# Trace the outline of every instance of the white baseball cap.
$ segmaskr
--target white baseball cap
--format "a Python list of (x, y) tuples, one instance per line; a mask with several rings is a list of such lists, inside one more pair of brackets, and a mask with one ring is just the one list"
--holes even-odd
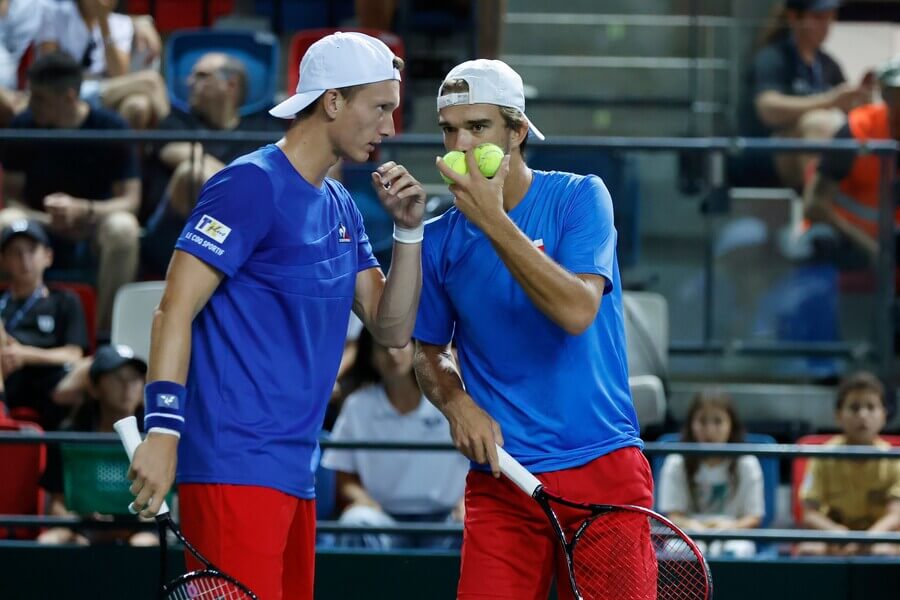
[[(525, 99), (523, 82), (519, 74), (501, 60), (476, 59), (464, 62), (453, 68), (444, 79), (438, 91), (437, 105), (438, 111), (445, 107), (463, 104), (490, 104), (518, 109), (525, 117), (531, 131), (539, 140), (546, 138), (525, 114)], [(465, 80), (468, 84), (469, 92), (457, 92), (441, 95), (441, 90), (446, 82), (456, 79)]]
[(317, 99), (327, 90), (391, 80), (401, 80), (400, 73), (393, 65), (395, 56), (385, 44), (376, 38), (357, 32), (335, 32), (317, 41), (308, 48), (299, 65), (299, 80), (295, 94), (270, 110), (271, 115), (279, 118), (290, 119)]

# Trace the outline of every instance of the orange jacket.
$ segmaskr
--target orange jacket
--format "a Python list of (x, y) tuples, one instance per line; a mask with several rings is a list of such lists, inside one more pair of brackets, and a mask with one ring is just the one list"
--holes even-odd
[[(837, 200), (833, 206), (836, 212), (842, 217), (861, 228), (874, 238), (878, 237), (878, 210), (880, 194), (880, 156), (870, 154), (858, 156), (855, 160), (850, 172), (840, 183), (840, 189), (845, 197)], [(852, 136), (859, 141), (891, 139), (888, 108), (885, 104), (868, 104), (852, 110), (848, 116), (848, 124)], [(900, 207), (895, 214), (895, 226), (900, 226)]]

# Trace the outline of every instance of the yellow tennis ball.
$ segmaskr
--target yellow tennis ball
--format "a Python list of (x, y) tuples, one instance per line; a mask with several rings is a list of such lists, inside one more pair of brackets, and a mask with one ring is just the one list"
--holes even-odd
[[(468, 173), (465, 153), (461, 151), (450, 151), (443, 156), (443, 160), (451, 169), (457, 173), (464, 175)], [(447, 185), (452, 185), (454, 182), (441, 173), (441, 177)]]
[(499, 168), (504, 155), (503, 150), (497, 145), (490, 143), (482, 143), (474, 149), (476, 161), (482, 174), (487, 178), (491, 178), (495, 175)]

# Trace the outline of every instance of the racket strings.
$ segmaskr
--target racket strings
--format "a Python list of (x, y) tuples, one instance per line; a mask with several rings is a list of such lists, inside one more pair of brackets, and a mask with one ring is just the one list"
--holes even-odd
[(166, 597), (167, 600), (252, 600), (254, 597), (228, 579), (213, 575), (202, 575), (180, 583), (173, 589), (169, 591)]
[(584, 600), (598, 600), (612, 598), (623, 600), (702, 600), (707, 598), (708, 587), (707, 572), (702, 559), (680, 535), (663, 522), (638, 512), (614, 511), (592, 521), (574, 546), (573, 561), (576, 582)]

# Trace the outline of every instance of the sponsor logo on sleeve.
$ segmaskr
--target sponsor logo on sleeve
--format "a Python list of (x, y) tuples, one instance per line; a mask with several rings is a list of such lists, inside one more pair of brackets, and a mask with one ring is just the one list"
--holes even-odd
[(200, 219), (194, 229), (219, 243), (223, 243), (231, 232), (231, 228), (217, 220), (209, 216), (204, 214)]

